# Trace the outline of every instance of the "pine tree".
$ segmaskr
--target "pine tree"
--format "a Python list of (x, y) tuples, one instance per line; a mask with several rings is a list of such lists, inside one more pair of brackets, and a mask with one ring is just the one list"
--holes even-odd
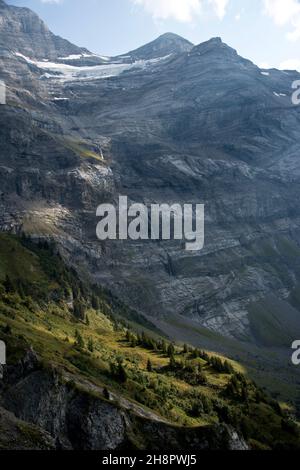
[(76, 338), (75, 346), (80, 349), (84, 349), (84, 341), (79, 331), (77, 329), (75, 332), (75, 340)]
[(144, 347), (147, 346), (147, 338), (145, 333), (143, 330), (142, 335), (142, 344)]
[(74, 302), (74, 314), (76, 317), (80, 319), (84, 319), (85, 309), (84, 304), (83, 306), (82, 302), (77, 300), (77, 301)]
[(170, 358), (169, 366), (171, 370), (172, 370), (176, 369), (177, 365), (174, 355), (171, 355)]
[(88, 343), (88, 349), (90, 352), (94, 352), (94, 344), (92, 338), (89, 338)]
[(126, 382), (128, 377), (127, 374), (126, 370), (121, 362), (118, 365), (117, 373), (119, 381), (122, 383), (124, 383)]
[(25, 297), (25, 293), (23, 285), (21, 281), (20, 280), (18, 287), (18, 292), (21, 298), (24, 299)]
[(147, 370), (148, 372), (152, 372), (153, 370), (152, 364), (150, 359), (148, 359), (147, 366)]
[(167, 350), (167, 353), (170, 358), (173, 356), (174, 356), (175, 352), (175, 348), (173, 344), (171, 343), (170, 343)]
[(229, 374), (230, 374), (234, 373), (234, 369), (233, 367), (227, 359), (224, 363), (224, 371)]
[(167, 354), (167, 345), (165, 340), (162, 340), (161, 349), (164, 354)]
[(241, 397), (242, 401), (247, 403), (249, 398), (248, 390), (246, 385), (243, 385), (241, 391)]
[(99, 310), (100, 308), (100, 304), (99, 299), (94, 293), (91, 300), (92, 309), (93, 308), (95, 310)]
[(7, 274), (6, 276), (3, 286), (4, 284), (4, 286), (6, 293), (11, 293), (15, 291), (14, 285), (13, 284), (9, 276)]
[(8, 324), (3, 328), (3, 332), (6, 334), (10, 334), (12, 333), (12, 329), (11, 328)]

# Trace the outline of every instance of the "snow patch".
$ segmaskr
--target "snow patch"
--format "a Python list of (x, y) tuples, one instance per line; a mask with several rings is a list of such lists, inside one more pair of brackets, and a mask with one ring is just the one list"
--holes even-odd
[(123, 72), (135, 68), (144, 69), (160, 62), (168, 58), (170, 56), (168, 55), (162, 58), (147, 60), (139, 60), (131, 64), (114, 63), (92, 66), (77, 66), (52, 62), (36, 61), (29, 58), (20, 53), (15, 53), (16, 56), (21, 58), (30, 64), (35, 65), (38, 69), (46, 71), (41, 75), (40, 79), (54, 79), (58, 81), (88, 80), (100, 79), (114, 77), (119, 75)]
[(83, 53), (81, 54), (72, 54), (68, 56), (64, 57), (59, 57), (58, 60), (72, 61), (81, 59), (86, 58), (96, 57), (104, 61), (109, 61), (110, 59), (110, 57), (98, 55), (99, 54), (93, 54)]
[(273, 94), (277, 97), (286, 97), (287, 95), (283, 93), (278, 93), (274, 91)]
[(58, 57), (58, 60), (78, 60), (84, 57), (83, 54), (72, 54), (66, 57)]

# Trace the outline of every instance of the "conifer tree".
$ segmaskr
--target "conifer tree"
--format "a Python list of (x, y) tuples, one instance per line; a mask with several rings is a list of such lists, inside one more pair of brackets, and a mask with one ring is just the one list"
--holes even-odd
[(89, 338), (88, 343), (88, 349), (90, 352), (94, 352), (94, 344), (92, 338)]
[(170, 358), (169, 366), (171, 370), (177, 369), (176, 368), (177, 365), (174, 355), (171, 355)]
[(84, 341), (79, 331), (77, 329), (75, 332), (75, 340), (76, 338), (75, 346), (80, 349), (84, 349)]
[(173, 356), (174, 356), (175, 352), (175, 348), (173, 344), (171, 343), (170, 343), (167, 350), (167, 353), (170, 358)]
[(152, 364), (150, 359), (148, 359), (147, 366), (147, 370), (148, 372), (152, 372), (153, 370)]
[(117, 369), (117, 373), (118, 379), (121, 383), (125, 383), (126, 382), (128, 377), (127, 374), (126, 370), (122, 363), (120, 362), (118, 365)]
[(13, 284), (9, 276), (7, 274), (6, 277), (3, 285), (4, 285), (5, 290), (7, 293), (11, 293), (15, 291), (14, 285)]

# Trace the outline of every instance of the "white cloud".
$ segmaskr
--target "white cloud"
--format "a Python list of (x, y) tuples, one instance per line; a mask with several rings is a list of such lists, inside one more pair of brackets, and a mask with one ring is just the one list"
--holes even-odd
[(141, 5), (155, 20), (162, 20), (173, 19), (177, 21), (187, 23), (191, 22), (202, 13), (204, 5), (212, 7), (215, 14), (221, 19), (225, 16), (226, 10), (230, 0), (130, 0), (137, 5)]
[(229, 0), (209, 0), (209, 3), (212, 4), (212, 5), (217, 16), (221, 19), (223, 19), (226, 13), (227, 7), (229, 3)]
[(263, 0), (265, 14), (272, 18), (275, 24), (281, 27), (290, 27), (291, 31), (287, 34), (287, 38), (291, 41), (297, 41), (300, 37), (300, 4), (298, 0)]
[(181, 22), (192, 22), (194, 15), (198, 15), (201, 11), (202, 4), (201, 0), (133, 0), (134, 3), (138, 5), (142, 5), (146, 11), (152, 15), (154, 19), (160, 19), (165, 20), (171, 18)]

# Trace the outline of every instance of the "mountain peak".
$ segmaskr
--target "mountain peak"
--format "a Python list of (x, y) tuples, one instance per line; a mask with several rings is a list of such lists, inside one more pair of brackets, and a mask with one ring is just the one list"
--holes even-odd
[(209, 40), (207, 42), (212, 44), (219, 45), (224, 44), (221, 38), (222, 37), (214, 37)]
[(31, 58), (42, 59), (55, 59), (61, 56), (66, 56), (72, 54), (80, 54), (82, 49), (59, 37), (51, 33), (45, 23), (39, 17), (39, 16), (29, 9), (6, 4), (3, 0), (0, 0), (0, 47), (6, 50), (20, 53)]
[(192, 49), (192, 53), (200, 55), (208, 53), (212, 53), (224, 56), (237, 56), (237, 51), (229, 46), (225, 43), (224, 43), (220, 37), (214, 37), (204, 42), (197, 45)]
[(222, 41), (221, 37), (214, 37), (210, 39), (199, 44), (194, 47), (196, 48), (219, 48), (229, 48), (229, 46)]
[(180, 41), (186, 43), (187, 41), (190, 45), (191, 43), (184, 38), (177, 34), (172, 32), (167, 32), (165, 33), (164, 33), (157, 38), (156, 41), (163, 40)]
[(128, 53), (132, 58), (140, 60), (146, 60), (158, 58), (177, 53), (188, 52), (193, 48), (193, 44), (184, 38), (174, 33), (168, 32), (163, 34), (153, 41), (135, 50)]

